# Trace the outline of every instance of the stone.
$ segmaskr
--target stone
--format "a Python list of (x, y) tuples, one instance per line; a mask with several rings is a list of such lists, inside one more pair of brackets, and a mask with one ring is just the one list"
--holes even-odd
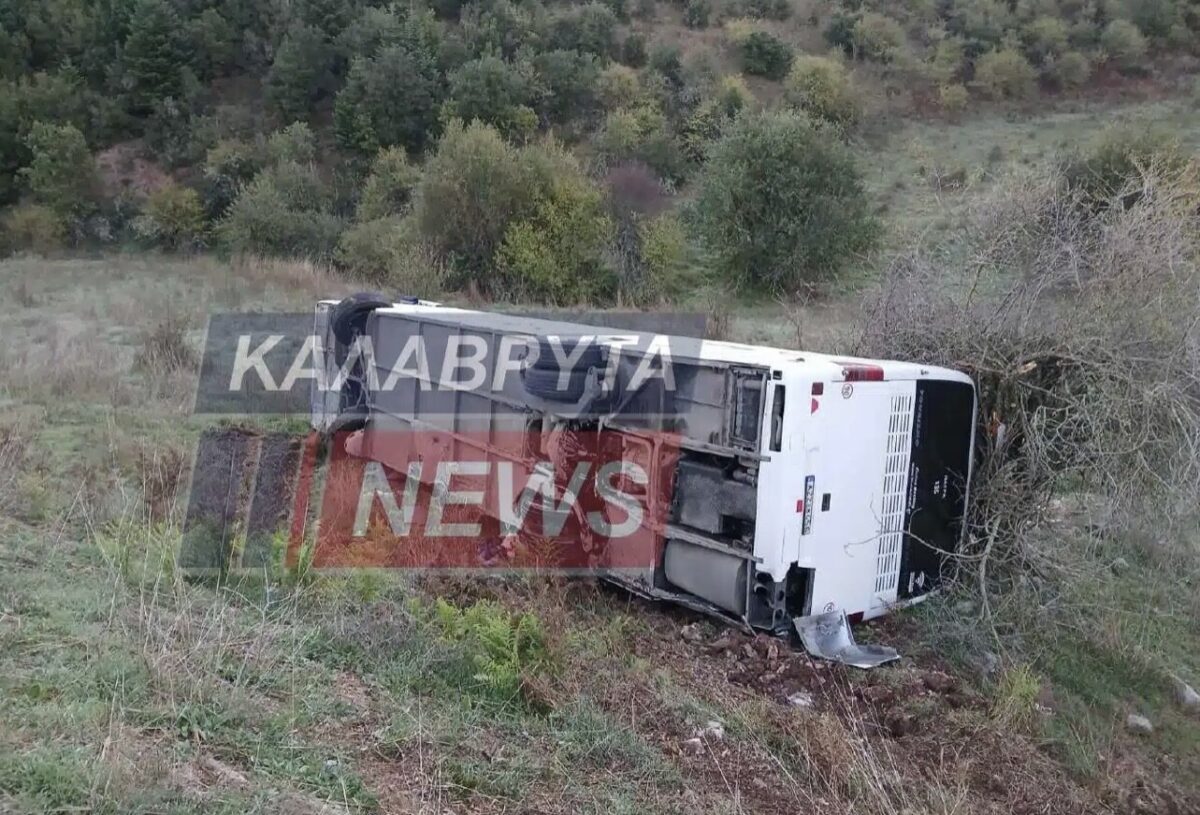
[(718, 741), (724, 739), (725, 731), (722, 723), (715, 720), (710, 720), (697, 732), (697, 736), (704, 739), (710, 739)]
[(1147, 735), (1153, 732), (1153, 726), (1149, 719), (1139, 714), (1131, 713), (1126, 717), (1126, 725), (1127, 729), (1134, 733), (1141, 735)]
[(682, 627), (680, 631), (680, 635), (683, 640), (690, 643), (699, 643), (705, 638), (701, 629), (701, 623), (697, 622), (693, 622)]
[(703, 741), (699, 738), (692, 738), (685, 740), (682, 744), (682, 749), (684, 753), (691, 755), (698, 755), (702, 753), (704, 749)]
[(1177, 676), (1172, 676), (1176, 700), (1182, 707), (1191, 710), (1200, 710), (1200, 694), (1186, 682)]
[(800, 691), (789, 695), (787, 699), (790, 706), (806, 709), (810, 709), (814, 707), (815, 701), (811, 693)]

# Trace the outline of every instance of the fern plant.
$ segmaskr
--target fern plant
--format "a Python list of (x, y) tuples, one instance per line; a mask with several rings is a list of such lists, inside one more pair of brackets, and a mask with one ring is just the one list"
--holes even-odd
[(480, 601), (463, 610), (440, 597), (435, 604), (434, 617), (443, 637), (462, 646), (473, 670), (471, 678), (477, 689), (489, 697), (505, 703), (517, 700), (526, 701), (523, 690), (526, 680), (547, 668), (549, 664), (549, 653), (542, 624), (536, 616), (528, 613), (511, 614), (495, 603)]

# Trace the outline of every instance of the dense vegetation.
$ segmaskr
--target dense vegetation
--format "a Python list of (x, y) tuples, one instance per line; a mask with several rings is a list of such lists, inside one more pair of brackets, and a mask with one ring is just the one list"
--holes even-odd
[(386, 5), (360, 0), (301, 0), (288, 4), (226, 0), (0, 0), (0, 244), (8, 251), (47, 251), (78, 245), (134, 245), (316, 258), (399, 288), (469, 288), (486, 295), (566, 302), (656, 303), (707, 274), (724, 286), (793, 291), (842, 269), (878, 235), (853, 156), (858, 135), (874, 118), (934, 109), (956, 116), (965, 108), (1079, 89), (1094, 75), (1145, 74), (1150, 54), (1185, 53), (1200, 41), (1200, 8), (1185, 0), (1068, 0), (794, 3), (784, 0), (612, 0), (584, 3), (443, 0)]

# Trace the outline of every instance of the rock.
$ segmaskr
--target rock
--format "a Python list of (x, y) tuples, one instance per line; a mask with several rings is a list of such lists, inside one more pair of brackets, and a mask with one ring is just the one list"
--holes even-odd
[(954, 687), (955, 683), (954, 678), (944, 672), (936, 671), (928, 671), (922, 677), (922, 681), (926, 688), (937, 693), (945, 693)]
[(340, 763), (335, 759), (327, 759), (324, 763), (322, 769), (326, 775), (338, 775), (340, 768)]
[(724, 652), (730, 650), (734, 645), (733, 639), (726, 634), (719, 638), (708, 646), (707, 650), (711, 654), (715, 654)]
[(986, 650), (976, 661), (976, 665), (983, 679), (989, 679), (995, 676), (998, 672), (1000, 668), (1000, 660), (999, 656), (992, 652)]
[(1153, 726), (1149, 719), (1144, 716), (1130, 712), (1126, 719), (1126, 725), (1127, 729), (1134, 733), (1142, 735), (1147, 735), (1153, 732)]
[(814, 707), (815, 701), (811, 693), (799, 691), (788, 696), (787, 700), (790, 706), (806, 709), (810, 709)]
[(703, 739), (712, 739), (718, 741), (724, 739), (725, 731), (722, 723), (715, 720), (710, 720), (697, 732), (697, 736)]
[(874, 704), (886, 704), (891, 702), (894, 698), (894, 693), (892, 689), (886, 686), (880, 685), (873, 685), (862, 688), (861, 693), (863, 699), (868, 702)]
[(1119, 574), (1125, 573), (1129, 570), (1130, 566), (1129, 562), (1124, 557), (1119, 557), (1110, 562), (1110, 568), (1114, 573)]
[(698, 738), (691, 738), (684, 741), (681, 746), (684, 753), (691, 755), (698, 755), (702, 753), (704, 749), (703, 740), (697, 737)]
[(1178, 676), (1172, 676), (1176, 700), (1182, 707), (1192, 710), (1200, 710), (1200, 694), (1193, 688)]
[(891, 710), (885, 718), (885, 723), (890, 734), (894, 737), (900, 737), (905, 735), (912, 731), (914, 722), (913, 717), (905, 712), (898, 710)]
[(700, 622), (693, 622), (682, 627), (680, 631), (680, 635), (683, 640), (690, 643), (698, 643), (702, 641), (704, 637)]

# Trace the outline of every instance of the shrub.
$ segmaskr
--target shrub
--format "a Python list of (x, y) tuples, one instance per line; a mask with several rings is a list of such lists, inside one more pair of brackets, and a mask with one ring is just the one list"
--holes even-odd
[(338, 143), (346, 150), (363, 155), (373, 155), (382, 147), (401, 145), (413, 151), (422, 149), (437, 125), (437, 103), (440, 92), (440, 80), (435, 55), (429, 48), (404, 45), (395, 45), (382, 49), (375, 57), (354, 59), (345, 86), (335, 99), (334, 126)]
[(960, 113), (965, 109), (969, 101), (969, 95), (966, 87), (961, 84), (954, 83), (941, 85), (939, 89), (939, 104), (944, 111), (952, 115)]
[(386, 283), (407, 243), (411, 238), (407, 235), (404, 220), (393, 215), (367, 220), (362, 220), (347, 229), (339, 238), (336, 256), (337, 263), (346, 269), (355, 277), (375, 283)]
[(35, 201), (49, 207), (64, 218), (83, 214), (92, 207), (96, 180), (95, 162), (80, 131), (70, 124), (62, 126), (38, 122), (33, 125), (26, 139), (26, 144), (31, 156), (30, 165), (21, 171), (27, 186)]
[(341, 220), (323, 210), (324, 195), (319, 182), (308, 169), (294, 164), (285, 164), (259, 174), (233, 203), (219, 226), (220, 235), (230, 249), (239, 252), (326, 260), (332, 257), (342, 228)]
[(372, 164), (371, 171), (364, 185), (356, 216), (359, 221), (368, 221), (403, 213), (409, 206), (413, 190), (420, 178), (420, 171), (410, 163), (404, 150), (400, 148), (385, 148), (377, 155)]
[(527, 72), (494, 56), (488, 56), (468, 62), (449, 76), (449, 97), (443, 109), (445, 118), (458, 118), (468, 122), (476, 120), (492, 125), (506, 135), (513, 135), (522, 119), (519, 109), (529, 110), (532, 99), (532, 81)]
[(1142, 63), (1146, 55), (1147, 47), (1146, 39), (1135, 25), (1126, 20), (1117, 19), (1109, 23), (1101, 35), (1100, 45), (1109, 60), (1123, 73), (1130, 73), (1143, 69)]
[(208, 225), (203, 205), (199, 195), (195, 190), (174, 184), (170, 184), (151, 193), (148, 197), (142, 215), (134, 221), (134, 229), (141, 237), (167, 249), (182, 250), (199, 248), (204, 246)]
[(239, 140), (222, 140), (209, 150), (204, 165), (203, 197), (206, 212), (211, 219), (221, 217), (243, 187), (261, 170), (261, 159), (258, 150), (253, 146)]
[(861, 16), (853, 26), (851, 37), (854, 52), (859, 58), (885, 63), (894, 61), (904, 53), (906, 40), (905, 34), (899, 23), (891, 17), (875, 12), (868, 11)]
[(516, 293), (562, 302), (602, 295), (607, 290), (598, 260), (605, 222), (598, 195), (569, 153), (553, 145), (518, 148), (504, 142), (497, 130), (478, 122), (466, 126), (454, 120), (427, 163), (417, 193), (414, 216), (420, 235), (439, 256), (448, 260), (459, 273), (457, 283), (469, 283), (493, 294)]
[(824, 57), (804, 55), (796, 59), (785, 83), (785, 96), (790, 103), (813, 116), (844, 128), (852, 126), (858, 119), (860, 111), (859, 102), (846, 70), (840, 62)]
[(600, 71), (598, 63), (594, 56), (571, 51), (550, 51), (537, 54), (533, 60), (536, 81), (538, 101), (536, 106), (540, 114), (549, 122), (563, 124), (588, 117), (595, 109)]
[(641, 307), (652, 307), (685, 291), (691, 282), (688, 275), (688, 245), (685, 231), (678, 217), (670, 212), (651, 218), (636, 217), (626, 221), (618, 231), (615, 253), (618, 264), (618, 281), (620, 302)]
[(1086, 202), (1097, 207), (1104, 207), (1131, 182), (1140, 178), (1141, 174), (1157, 164), (1160, 171), (1177, 174), (1187, 163), (1187, 158), (1180, 150), (1178, 144), (1164, 131), (1141, 126), (1115, 125), (1106, 129), (1083, 151), (1067, 158), (1063, 166), (1063, 176), (1069, 189), (1078, 192)]
[(712, 8), (709, 0), (687, 0), (684, 10), (683, 19), (685, 25), (690, 28), (696, 28), (700, 29), (707, 28), (710, 23)]
[(267, 144), (267, 154), (269, 161), (276, 164), (286, 162), (305, 164), (313, 162), (316, 157), (316, 148), (315, 137), (308, 125), (302, 122), (296, 122), (270, 135)]
[(765, 77), (769, 79), (780, 80), (786, 76), (793, 58), (792, 50), (788, 45), (767, 32), (755, 31), (747, 36), (741, 46), (741, 55), (743, 67), (746, 73)]
[(549, 42), (552, 47), (564, 50), (575, 50), (606, 59), (616, 53), (616, 38), (617, 17), (610, 8), (598, 2), (590, 2), (560, 14), (551, 21)]
[(750, 17), (762, 19), (785, 20), (791, 15), (792, 9), (788, 0), (741, 0), (736, 4), (743, 14)]
[(683, 150), (669, 131), (666, 118), (660, 110), (652, 105), (647, 104), (631, 109), (622, 109), (609, 113), (595, 140), (595, 145), (600, 158), (607, 164), (633, 160), (640, 161), (651, 167), (665, 180), (674, 182), (682, 180), (686, 172)]
[(995, 99), (1023, 99), (1032, 94), (1036, 88), (1036, 73), (1033, 68), (1022, 54), (1012, 49), (1002, 49), (985, 54), (977, 61), (974, 82), (985, 94)]
[(636, 32), (631, 32), (624, 40), (621, 45), (620, 58), (621, 62), (633, 68), (639, 68), (646, 64), (647, 56), (647, 50), (644, 36)]
[(12, 208), (3, 218), (3, 239), (2, 244), (7, 251), (28, 251), (43, 255), (51, 254), (63, 248), (66, 237), (66, 227), (62, 218), (53, 210), (46, 206), (34, 204), (25, 204)]
[(571, 304), (611, 299), (613, 281), (602, 263), (602, 252), (611, 229), (611, 223), (603, 210), (601, 195), (581, 172), (554, 177), (549, 188), (538, 201), (531, 215), (510, 223), (498, 252), (497, 263), (504, 295), (520, 299), (559, 304)]
[(265, 80), (265, 97), (273, 112), (284, 122), (307, 118), (314, 103), (328, 91), (332, 76), (330, 72), (332, 53), (322, 32), (310, 26), (297, 24), (288, 31), (280, 45)]
[(1025, 28), (1023, 35), (1027, 55), (1032, 62), (1039, 65), (1056, 58), (1067, 50), (1069, 38), (1069, 30), (1066, 22), (1062, 17), (1045, 15), (1033, 19)]
[(614, 63), (605, 68), (601, 73), (598, 80), (597, 91), (601, 103), (606, 110), (613, 110), (632, 105), (637, 103), (642, 94), (637, 72), (627, 66)]
[(1083, 87), (1091, 73), (1091, 66), (1087, 57), (1079, 51), (1067, 51), (1047, 65), (1047, 75), (1059, 88), (1076, 89)]
[(415, 214), (421, 235), (470, 280), (483, 278), (511, 220), (522, 217), (531, 209), (536, 195), (537, 181), (526, 176), (519, 149), (506, 143), (496, 129), (477, 122), (465, 125), (456, 121), (448, 125), (434, 153), (427, 161), (417, 192)]
[(738, 118), (729, 134), (714, 147), (702, 174), (696, 208), (698, 236), (711, 255), (717, 270), (732, 287), (792, 290), (839, 273), (853, 255), (872, 247), (877, 231), (858, 170), (847, 148), (823, 128), (797, 113), (777, 112)]

